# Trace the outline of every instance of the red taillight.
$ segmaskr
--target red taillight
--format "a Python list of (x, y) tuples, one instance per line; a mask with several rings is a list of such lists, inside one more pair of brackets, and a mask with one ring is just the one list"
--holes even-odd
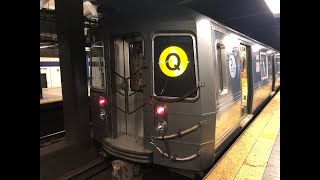
[(101, 107), (103, 107), (108, 104), (108, 103), (107, 99), (101, 96), (100, 96), (98, 100), (100, 108)]
[(162, 117), (166, 115), (167, 113), (167, 109), (165, 105), (157, 105), (155, 109), (156, 116), (157, 115), (160, 117)]

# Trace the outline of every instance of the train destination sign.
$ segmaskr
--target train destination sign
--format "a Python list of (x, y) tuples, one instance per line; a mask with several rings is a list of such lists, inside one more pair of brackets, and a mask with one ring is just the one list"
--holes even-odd
[(159, 59), (159, 65), (162, 72), (166, 75), (170, 77), (175, 77), (179, 76), (184, 73), (187, 68), (189, 62), (188, 61), (188, 57), (184, 50), (181, 48), (177, 46), (170, 46), (163, 50), (162, 52)]

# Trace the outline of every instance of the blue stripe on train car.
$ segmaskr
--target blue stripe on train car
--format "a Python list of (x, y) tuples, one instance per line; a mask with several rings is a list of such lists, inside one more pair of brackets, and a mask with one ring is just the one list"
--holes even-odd
[(40, 62), (40, 67), (44, 67), (55, 66), (60, 66), (60, 62)]

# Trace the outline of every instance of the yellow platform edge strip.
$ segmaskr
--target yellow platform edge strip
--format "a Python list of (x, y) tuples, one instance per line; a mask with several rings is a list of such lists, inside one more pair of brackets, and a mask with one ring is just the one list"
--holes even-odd
[(234, 144), (209, 172), (204, 179), (207, 180), (222, 180), (243, 179), (258, 180), (262, 178), (265, 169), (274, 144), (280, 129), (280, 91), (279, 91), (249, 126), (235, 142)]

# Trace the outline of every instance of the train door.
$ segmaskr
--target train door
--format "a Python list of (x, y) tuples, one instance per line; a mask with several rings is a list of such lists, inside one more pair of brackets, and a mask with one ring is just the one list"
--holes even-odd
[(115, 112), (115, 116), (112, 116), (113, 120), (117, 125), (116, 135), (114, 137), (120, 136), (123, 134), (127, 135), (131, 135), (141, 137), (143, 136), (143, 87), (142, 79), (143, 75), (143, 61), (144, 57), (143, 44), (143, 40), (139, 37), (133, 37), (131, 36), (127, 38), (122, 37), (120, 38), (115, 38), (113, 42), (114, 48), (113, 63), (114, 69), (113, 76), (114, 78), (113, 89), (115, 89), (115, 93), (114, 97), (115, 101), (114, 106), (116, 106)]
[(272, 76), (272, 90), (274, 93), (275, 89), (275, 55), (273, 52), (272, 57), (272, 73), (273, 71)]
[(240, 75), (239, 71), (240, 56), (239, 49), (240, 41), (236, 38), (232, 36), (226, 35), (218, 31), (214, 31), (215, 43), (216, 65), (217, 79), (216, 83), (217, 87), (217, 112), (216, 116), (215, 147), (218, 149), (222, 144), (227, 137), (232, 133), (238, 130), (239, 125), (241, 117), (241, 92)]
[(274, 59), (275, 67), (275, 74), (274, 72), (275, 76), (275, 85), (274, 90), (277, 90), (279, 88), (280, 84), (280, 54), (275, 54), (275, 61)]
[(248, 94), (249, 88), (248, 83), (249, 83), (248, 79), (249, 77), (248, 72), (249, 74), (248, 65), (249, 58), (250, 52), (250, 47), (242, 44), (240, 44), (240, 68), (241, 66), (240, 74), (241, 84), (242, 96), (241, 115), (241, 119), (242, 119), (248, 115), (249, 111), (249, 105), (248, 98), (249, 92)]
[(269, 87), (269, 91), (272, 95), (273, 87), (273, 70), (272, 66), (273, 62), (272, 64), (273, 58), (273, 53), (268, 53), (267, 51), (267, 61), (268, 77), (269, 81), (268, 85)]

